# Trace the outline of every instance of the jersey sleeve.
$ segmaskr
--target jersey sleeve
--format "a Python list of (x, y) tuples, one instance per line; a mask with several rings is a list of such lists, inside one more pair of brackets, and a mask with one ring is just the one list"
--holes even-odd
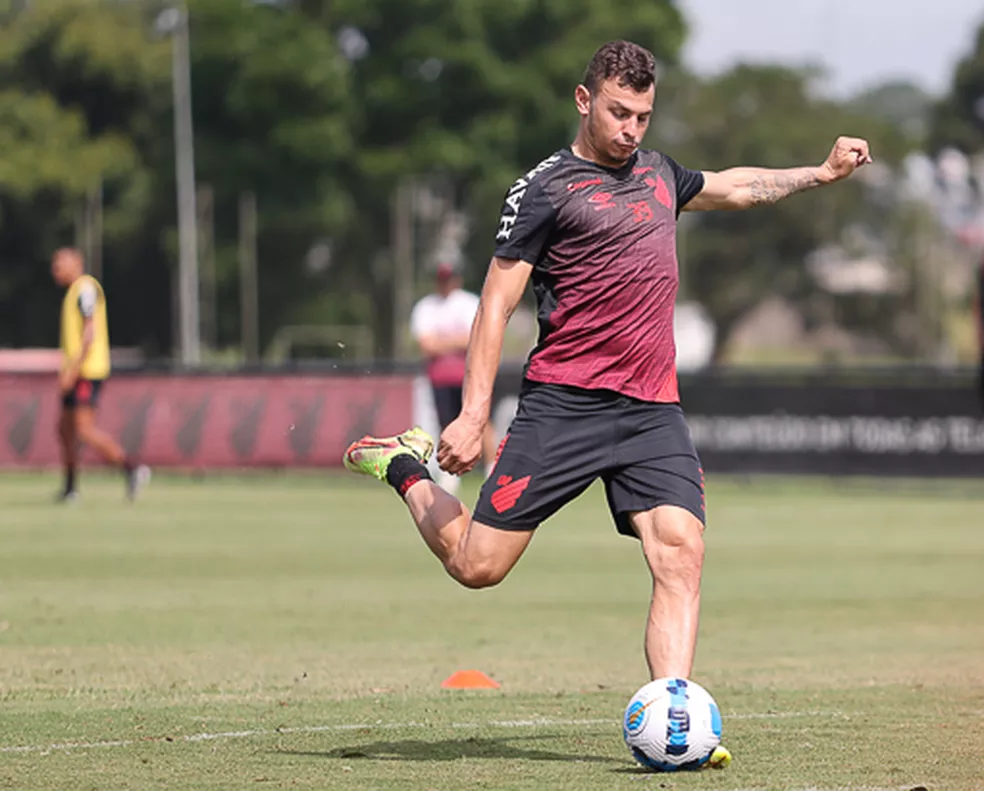
[(98, 296), (95, 287), (90, 283), (85, 283), (79, 288), (78, 305), (81, 315), (86, 318), (90, 318), (94, 316)]
[(534, 265), (539, 263), (546, 248), (548, 237), (553, 229), (556, 217), (556, 211), (539, 181), (528, 182), (521, 178), (506, 194), (496, 236), (495, 256), (500, 258), (522, 260)]
[(677, 213), (703, 190), (705, 182), (703, 173), (683, 167), (667, 155), (666, 160), (673, 174), (676, 187), (677, 201)]

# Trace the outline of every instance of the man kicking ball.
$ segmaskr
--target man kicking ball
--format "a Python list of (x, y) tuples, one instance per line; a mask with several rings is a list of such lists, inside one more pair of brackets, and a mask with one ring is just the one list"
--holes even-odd
[[(454, 579), (468, 588), (497, 585), (520, 559), (538, 525), (601, 477), (617, 532), (639, 539), (654, 582), (644, 643), (651, 678), (691, 676), (698, 627), (705, 507), (702, 469), (679, 403), (672, 315), (679, 281), (675, 241), (678, 212), (750, 208), (846, 178), (871, 160), (867, 141), (841, 136), (822, 165), (779, 170), (745, 167), (716, 172), (689, 171), (664, 154), (639, 148), (653, 113), (656, 59), (645, 48), (619, 40), (596, 51), (574, 96), (581, 123), (574, 142), (542, 162), (508, 189), (499, 223), (495, 249), (470, 335), (462, 412), (442, 433), (437, 458), (442, 469), (457, 476), (471, 469), (480, 456), (506, 324), (532, 276), (539, 309), (540, 337), (528, 360), (517, 412), (473, 513), (431, 481), (425, 463), (433, 451), (433, 440), (417, 427), (390, 439), (364, 437), (345, 451), (346, 468), (388, 482), (405, 501), (424, 541)], [(731, 759), (723, 747), (711, 761), (722, 765)]]

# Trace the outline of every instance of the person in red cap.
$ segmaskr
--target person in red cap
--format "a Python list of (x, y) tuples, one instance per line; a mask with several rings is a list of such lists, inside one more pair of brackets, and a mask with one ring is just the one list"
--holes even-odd
[[(467, 349), (471, 327), (479, 305), (479, 297), (463, 289), (461, 274), (451, 264), (442, 263), (437, 267), (434, 291), (417, 302), (411, 314), (411, 331), (427, 363), (427, 375), (431, 385), (436, 413), (442, 431), (459, 416), (462, 408)], [(489, 424), (485, 429), (483, 441), (483, 455), (487, 472), (491, 467), (495, 456), (496, 444), (493, 427)], [(455, 493), (460, 485), (460, 477), (439, 471), (438, 483), (447, 491)]]

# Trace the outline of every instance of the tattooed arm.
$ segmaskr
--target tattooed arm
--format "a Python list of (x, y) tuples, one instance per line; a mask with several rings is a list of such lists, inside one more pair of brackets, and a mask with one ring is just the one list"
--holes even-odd
[(872, 161), (867, 141), (855, 138), (841, 137), (837, 141), (826, 161), (822, 165), (779, 170), (749, 167), (738, 167), (719, 172), (705, 172), (703, 190), (681, 209), (687, 211), (702, 211), (718, 209), (734, 210), (775, 203), (790, 195), (846, 178), (859, 167)]

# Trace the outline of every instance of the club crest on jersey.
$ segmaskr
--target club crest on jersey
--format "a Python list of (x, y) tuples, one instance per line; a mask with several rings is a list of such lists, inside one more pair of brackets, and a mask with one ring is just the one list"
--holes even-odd
[(653, 188), (653, 195), (665, 208), (672, 209), (673, 203), (673, 199), (668, 187), (662, 176), (656, 176), (656, 179), (647, 176), (644, 183)]
[(505, 199), (505, 205), (502, 213), (496, 238), (499, 241), (508, 241), (512, 234), (513, 228), (518, 218), (522, 201), (531, 182), (536, 176), (560, 162), (562, 158), (558, 153), (544, 160), (538, 165), (516, 181), (509, 190)]

